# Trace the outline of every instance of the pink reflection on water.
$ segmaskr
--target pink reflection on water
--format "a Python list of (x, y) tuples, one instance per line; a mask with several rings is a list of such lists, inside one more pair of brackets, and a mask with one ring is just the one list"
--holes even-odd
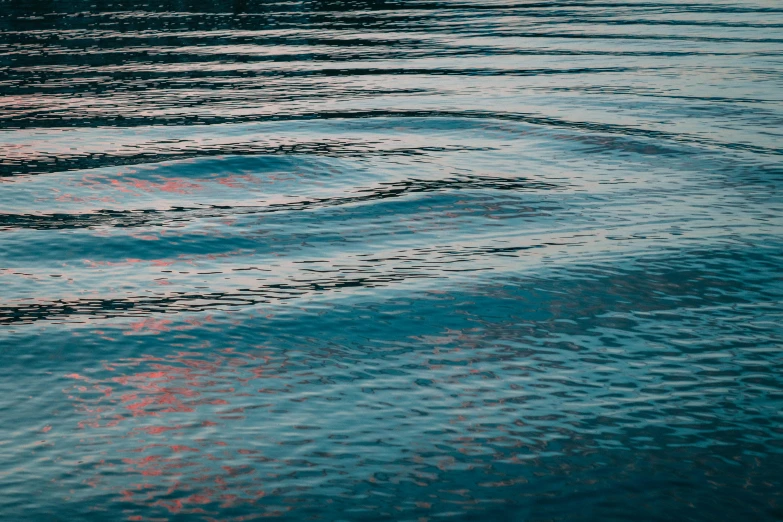
[[(83, 482), (93, 487), (100, 487), (116, 494), (118, 502), (134, 504), (145, 509), (158, 508), (170, 514), (219, 516), (219, 509), (254, 504), (267, 493), (263, 481), (252, 462), (259, 459), (266, 462), (275, 461), (264, 457), (258, 449), (239, 447), (222, 439), (230, 430), (216, 428), (244, 417), (224, 415), (243, 411), (244, 407), (231, 403), (266, 389), (254, 390), (253, 381), (274, 378), (283, 365), (283, 361), (275, 361), (259, 347), (258, 351), (243, 353), (228, 349), (215, 352), (182, 351), (162, 356), (149, 355), (104, 362), (101, 369), (65, 375), (74, 383), (66, 391), (74, 401), (77, 413), (83, 418), (77, 423), (79, 429), (92, 431), (113, 448), (114, 462), (103, 461), (95, 467), (96, 477)], [(167, 321), (148, 318), (130, 325), (130, 332), (143, 331), (157, 332), (182, 328)], [(281, 511), (265, 511), (259, 506), (261, 516), (279, 516)], [(192, 320), (188, 327), (210, 321), (206, 318)], [(116, 466), (124, 473), (108, 473), (105, 468)]]
[(129, 331), (125, 331), (123, 335), (130, 335), (144, 333), (159, 333), (165, 331), (169, 331), (169, 326), (172, 322), (169, 320), (156, 320), (149, 318), (144, 320), (131, 323)]
[(127, 179), (129, 180), (123, 181), (116, 179), (111, 180), (112, 186), (122, 192), (134, 194), (138, 194), (134, 190), (148, 193), (159, 192), (185, 194), (189, 194), (196, 190), (203, 189), (202, 185), (180, 178), (170, 179), (164, 182), (158, 183), (132, 178)]

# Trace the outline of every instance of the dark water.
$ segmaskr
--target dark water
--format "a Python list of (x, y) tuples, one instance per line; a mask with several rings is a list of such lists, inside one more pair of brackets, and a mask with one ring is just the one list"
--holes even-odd
[(783, 5), (778, 1), (508, 1), (0, 0), (0, 519), (11, 521), (225, 520), (468, 521), (783, 520), (783, 199)]

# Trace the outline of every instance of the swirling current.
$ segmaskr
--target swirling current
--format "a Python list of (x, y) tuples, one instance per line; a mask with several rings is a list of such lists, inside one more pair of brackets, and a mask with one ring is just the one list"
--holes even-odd
[(783, 519), (783, 3), (767, 0), (0, 0), (0, 518), (4, 521), (241, 521), (271, 518), (294, 521), (770, 521)]

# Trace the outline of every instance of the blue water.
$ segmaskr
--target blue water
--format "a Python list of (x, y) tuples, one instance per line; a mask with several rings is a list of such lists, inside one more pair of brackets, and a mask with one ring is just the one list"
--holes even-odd
[(783, 3), (770, 0), (585, 0), (575, 1), (229, 0), (0, 0), (0, 519), (4, 521), (243, 521), (270, 517), (293, 521), (768, 521), (783, 520)]

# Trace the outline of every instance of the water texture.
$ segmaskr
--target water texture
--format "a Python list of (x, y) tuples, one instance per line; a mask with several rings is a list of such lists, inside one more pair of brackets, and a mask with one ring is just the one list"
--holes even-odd
[(401, 0), (0, 0), (0, 518), (4, 521), (244, 521), (270, 517), (294, 521), (772, 521), (783, 517), (783, 3), (770, 0), (405, 1)]

